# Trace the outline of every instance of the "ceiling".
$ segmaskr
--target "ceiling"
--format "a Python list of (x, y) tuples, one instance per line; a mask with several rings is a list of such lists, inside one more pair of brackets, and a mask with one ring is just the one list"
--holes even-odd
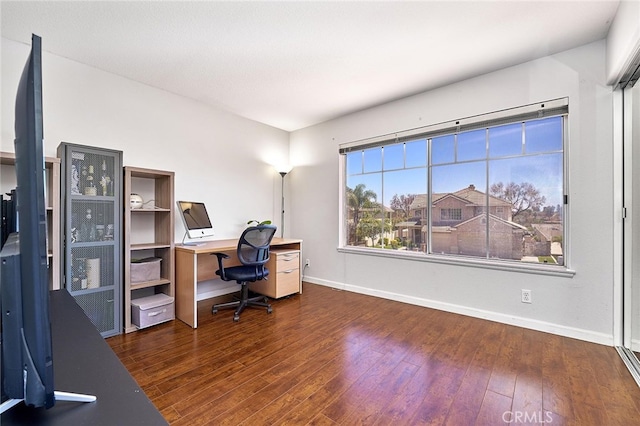
[(147, 85), (190, 98), (287, 131), (292, 131), (360, 110), (605, 38), (620, 1), (411, 1), (342, 2), (170, 1), (85, 1), (7, 2), (0, 3), (2, 37), (29, 44), (31, 32), (43, 37), (43, 50)]

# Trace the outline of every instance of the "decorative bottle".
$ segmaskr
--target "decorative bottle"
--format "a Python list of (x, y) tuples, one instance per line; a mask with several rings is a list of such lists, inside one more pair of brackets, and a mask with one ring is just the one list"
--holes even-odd
[(78, 236), (78, 241), (81, 242), (85, 242), (89, 241), (89, 220), (87, 219), (87, 215), (90, 219), (91, 215), (90, 213), (91, 211), (90, 208), (81, 220)]
[(101, 166), (102, 172), (100, 180), (101, 190), (102, 188), (102, 194), (103, 196), (107, 196), (112, 195), (110, 191), (111, 187), (111, 177), (108, 175), (106, 161), (104, 158)]
[(87, 182), (88, 170), (87, 166), (83, 164), (81, 168), (81, 171), (79, 179), (79, 190), (82, 195), (84, 192), (84, 188), (87, 186)]
[(97, 195), (97, 189), (95, 183), (94, 173), (94, 169), (93, 165), (89, 165), (88, 168), (88, 172), (86, 180), (86, 184), (84, 190), (84, 194), (87, 195), (93, 196)]
[(87, 209), (85, 217), (81, 224), (80, 233), (80, 241), (85, 242), (96, 241), (97, 237), (97, 233), (96, 226), (95, 222), (92, 217), (92, 213), (91, 209)]
[(96, 241), (100, 241), (104, 240), (105, 227), (104, 220), (104, 216), (102, 213), (98, 213), (97, 218), (97, 220), (95, 224), (96, 232)]
[(97, 232), (96, 223), (92, 216), (91, 211), (91, 209), (87, 209), (87, 220), (89, 224), (89, 236), (88, 240), (91, 241), (96, 241), (97, 239)]

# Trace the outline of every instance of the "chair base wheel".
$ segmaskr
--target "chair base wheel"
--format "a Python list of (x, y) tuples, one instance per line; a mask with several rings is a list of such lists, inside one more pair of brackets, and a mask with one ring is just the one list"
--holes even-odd
[(260, 295), (258, 296), (249, 297), (247, 284), (244, 284), (242, 288), (240, 297), (236, 297), (235, 301), (217, 304), (213, 305), (211, 310), (212, 314), (216, 314), (219, 309), (236, 308), (233, 318), (234, 323), (240, 321), (240, 314), (248, 307), (266, 308), (268, 315), (273, 312), (272, 306), (267, 302), (269, 301), (268, 297)]

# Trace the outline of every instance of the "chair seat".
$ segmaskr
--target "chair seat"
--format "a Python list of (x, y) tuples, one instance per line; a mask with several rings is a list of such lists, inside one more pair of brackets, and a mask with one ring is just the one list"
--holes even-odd
[[(244, 282), (253, 282), (264, 278), (269, 275), (269, 269), (260, 267), (245, 265), (236, 266), (230, 267), (224, 269), (224, 273), (228, 281), (234, 280), (239, 283)], [(216, 275), (221, 275), (221, 271), (220, 270), (216, 271)]]

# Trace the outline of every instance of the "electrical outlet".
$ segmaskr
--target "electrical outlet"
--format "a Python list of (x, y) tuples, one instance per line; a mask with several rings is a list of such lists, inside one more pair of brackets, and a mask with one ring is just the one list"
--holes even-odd
[(305, 261), (305, 267), (310, 267), (310, 259), (307, 258)]
[(521, 302), (524, 303), (532, 303), (532, 294), (531, 290), (522, 289), (521, 292)]

